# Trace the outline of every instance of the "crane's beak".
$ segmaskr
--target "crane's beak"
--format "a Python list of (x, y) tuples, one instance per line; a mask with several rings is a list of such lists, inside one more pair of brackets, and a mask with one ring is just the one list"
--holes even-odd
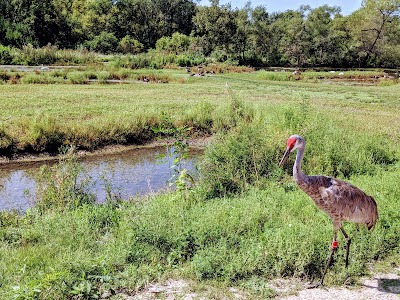
[(289, 155), (290, 153), (290, 149), (291, 148), (287, 147), (285, 152), (280, 162), (279, 163), (279, 167), (281, 167)]

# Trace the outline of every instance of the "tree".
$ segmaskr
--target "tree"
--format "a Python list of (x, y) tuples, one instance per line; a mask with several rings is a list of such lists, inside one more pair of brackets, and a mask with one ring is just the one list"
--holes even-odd
[(309, 43), (307, 32), (305, 31), (304, 16), (304, 10), (289, 10), (275, 15), (273, 23), (271, 25), (271, 31), (274, 37), (274, 41), (277, 45), (280, 59), (280, 65), (301, 66), (305, 65), (308, 55), (307, 51)]
[(307, 64), (312, 66), (325, 65), (331, 65), (334, 60), (334, 54), (338, 45), (335, 43), (339, 42), (334, 38), (335, 34), (334, 33), (336, 28), (333, 27), (333, 21), (335, 17), (340, 17), (340, 9), (337, 7), (333, 7), (326, 5), (324, 5), (310, 11), (307, 16), (304, 25), (304, 29), (307, 35), (307, 48), (308, 55)]
[(116, 2), (110, 20), (110, 27), (117, 37), (120, 38), (129, 35), (143, 44), (146, 49), (154, 47), (157, 40), (164, 36), (170, 36), (175, 32), (182, 33), (188, 35), (192, 29), (192, 18), (195, 12), (196, 5), (193, 0), (121, 0)]
[(142, 43), (141, 43), (135, 39), (128, 35), (121, 39), (121, 40), (119, 44), (119, 50), (123, 53), (128, 54), (126, 53), (135, 54), (142, 52), (144, 47)]
[(390, 27), (398, 21), (400, 10), (400, 0), (364, 0), (362, 4), (362, 8), (355, 12), (351, 15), (349, 24), (354, 35), (359, 42), (358, 56), (360, 65), (364, 66), (371, 65), (369, 66), (376, 65), (376, 60), (388, 43), (387, 32), (390, 32)]
[(209, 55), (213, 52), (220, 51), (228, 55), (236, 55), (236, 50), (240, 49), (239, 43), (243, 42), (245, 40), (244, 33), (238, 23), (239, 10), (232, 10), (230, 4), (219, 6), (219, 1), (214, 0), (210, 7), (202, 6), (204, 7), (199, 7), (197, 12), (193, 19), (194, 29), (192, 34), (196, 37), (198, 46), (200, 47), (205, 55)]
[(91, 50), (105, 54), (115, 53), (117, 50), (118, 44), (118, 40), (113, 33), (112, 33), (104, 31), (99, 34), (99, 35), (95, 36), (92, 40), (85, 42), (85, 46), (89, 48)]

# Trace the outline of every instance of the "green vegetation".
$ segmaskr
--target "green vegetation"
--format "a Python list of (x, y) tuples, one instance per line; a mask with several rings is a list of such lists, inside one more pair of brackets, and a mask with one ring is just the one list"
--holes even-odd
[(332, 237), (332, 223), (292, 181), (290, 162), (282, 171), (276, 166), (285, 148), (286, 137), (294, 133), (302, 134), (308, 142), (304, 166), (305, 173), (324, 173), (349, 180), (375, 198), (378, 204), (380, 217), (373, 232), (346, 224), (346, 230), (353, 238), (349, 269), (344, 268), (344, 241), (340, 235), (336, 264), (327, 272), (326, 285), (339, 285), (356, 282), (359, 277), (368, 273), (370, 266), (379, 263), (398, 265), (400, 249), (400, 189), (399, 112), (400, 85), (349, 86), (315, 80), (280, 81), (267, 78), (265, 72), (219, 74), (207, 77), (189, 77), (186, 73), (169, 70), (156, 71), (174, 78), (185, 78), (184, 84), (174, 79), (168, 84), (93, 84), (89, 85), (71, 84), (40, 85), (30, 84), (1, 84), (2, 108), (0, 112), (0, 144), (2, 151), (29, 149), (39, 152), (63, 145), (91, 148), (113, 143), (144, 143), (160, 134), (175, 137), (183, 145), (187, 134), (193, 136), (214, 135), (213, 142), (206, 150), (199, 166), (200, 177), (193, 187), (181, 185), (177, 192), (122, 201), (108, 190), (108, 202), (94, 206), (92, 196), (76, 180), (79, 168), (74, 159), (67, 155), (60, 164), (42, 171), (37, 205), (22, 216), (9, 212), (0, 213), (0, 299), (92, 299), (122, 291), (137, 291), (150, 282), (179, 277), (222, 287), (236, 286), (259, 298), (273, 297), (277, 292), (268, 287), (268, 280), (278, 277), (294, 276), (307, 280), (321, 276)]
[[(290, 66), (383, 67), (392, 69), (400, 66), (399, 19), (400, 0), (365, 0), (361, 2), (361, 7), (348, 16), (343, 16), (340, 7), (325, 5), (313, 9), (308, 5), (302, 5), (298, 9), (281, 12), (271, 12), (264, 6), (252, 7), (249, 1), (243, 8), (236, 8), (228, 4), (222, 5), (219, 0), (212, 0), (208, 6), (199, 5), (195, 0), (121, 0), (117, 1), (99, 0), (50, 0), (12, 1), (0, 0), (0, 64), (71, 64), (86, 63), (106, 58), (92, 53), (111, 55), (121, 53), (141, 56), (138, 60), (144, 64), (146, 54), (153, 56), (154, 48), (160, 56), (175, 56), (179, 65), (186, 66), (198, 61), (226, 62), (233, 65), (270, 66)], [(77, 55), (71, 55), (71, 51), (63, 49), (77, 49)], [(142, 65), (139, 67), (157, 67), (157, 65)]]

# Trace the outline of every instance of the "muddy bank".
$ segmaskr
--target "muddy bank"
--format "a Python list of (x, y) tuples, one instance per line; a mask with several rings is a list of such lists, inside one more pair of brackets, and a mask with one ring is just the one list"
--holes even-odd
[[(141, 145), (109, 145), (92, 151), (86, 150), (77, 150), (76, 153), (79, 159), (100, 157), (110, 155), (115, 155), (137, 149), (142, 149), (159, 147), (171, 145), (175, 141), (166, 139), (167, 140), (157, 140)], [(0, 156), (0, 169), (8, 168), (12, 168), (15, 166), (39, 165), (43, 163), (50, 163), (59, 161), (59, 155), (45, 152), (40, 154), (26, 153), (16, 154), (10, 157), (6, 156)], [(188, 140), (189, 147), (195, 149), (204, 149), (212, 141), (213, 137), (211, 136), (202, 136), (204, 137), (195, 138)]]

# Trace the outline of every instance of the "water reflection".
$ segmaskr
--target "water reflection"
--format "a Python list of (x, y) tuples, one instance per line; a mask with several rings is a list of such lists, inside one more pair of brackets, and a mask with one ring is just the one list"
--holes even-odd
[[(133, 196), (146, 194), (156, 192), (168, 187), (167, 181), (172, 176), (173, 172), (171, 168), (173, 158), (166, 159), (166, 162), (160, 163), (156, 158), (159, 153), (167, 154), (165, 148), (142, 148), (111, 155), (85, 159), (82, 163), (84, 171), (81, 177), (90, 176), (92, 184), (90, 186), (89, 191), (95, 194), (99, 202), (105, 201), (106, 195), (106, 185), (110, 184), (113, 192), (119, 194), (122, 198), (126, 199)], [(33, 175), (39, 170), (41, 164), (29, 164), (10, 168), (0, 164), (0, 210), (9, 210), (13, 209), (24, 211), (33, 204), (36, 190), (36, 182)], [(198, 151), (190, 151), (190, 158), (185, 161), (184, 167), (188, 169), (193, 173), (195, 169), (195, 160), (199, 153)]]

